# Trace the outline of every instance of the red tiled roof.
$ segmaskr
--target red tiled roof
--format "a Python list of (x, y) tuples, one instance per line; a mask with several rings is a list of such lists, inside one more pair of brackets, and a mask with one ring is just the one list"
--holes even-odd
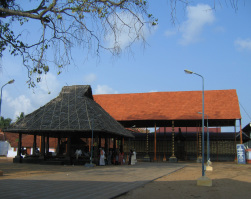
[[(110, 94), (94, 95), (94, 100), (114, 118), (118, 121), (141, 120), (197, 120), (201, 119), (201, 115), (197, 113), (202, 111), (202, 91), (180, 91), (178, 92), (158, 92), (144, 93), (122, 94)], [(209, 119), (219, 120), (224, 119), (240, 119), (241, 117), (236, 90), (232, 89), (233, 90), (212, 90), (204, 92), (205, 112), (208, 115)]]
[[(5, 140), (9, 142), (11, 146), (12, 147), (16, 148), (18, 147), (18, 143), (19, 137), (18, 133), (14, 133), (4, 132), (4, 134)], [(22, 137), (22, 146), (25, 147), (33, 147), (34, 136), (32, 135), (23, 134)], [(50, 138), (49, 141), (49, 146), (52, 148), (56, 148), (57, 144), (57, 139), (55, 138)], [(40, 142), (41, 142), (40, 136), (37, 136), (36, 138), (36, 142), (38, 148), (40, 146)]]

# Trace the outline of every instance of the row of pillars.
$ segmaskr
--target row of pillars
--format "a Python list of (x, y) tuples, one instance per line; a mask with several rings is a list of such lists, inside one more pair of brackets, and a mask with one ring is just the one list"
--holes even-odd
[[(49, 135), (45, 136), (46, 135), (42, 135), (41, 138), (41, 143), (39, 159), (45, 159), (47, 153), (48, 154), (49, 152)], [(95, 136), (94, 141), (93, 147), (93, 151), (94, 159), (95, 163), (98, 163), (98, 152), (100, 147), (101, 149), (101, 137)], [(22, 133), (19, 133), (19, 137), (18, 146), (17, 155), (15, 158), (15, 162), (22, 162)], [(119, 139), (113, 138), (113, 150), (116, 150), (117, 146), (117, 141), (120, 140), (120, 143), (119, 150), (123, 152), (124, 138)], [(67, 141), (66, 158), (71, 159), (72, 154), (71, 153), (71, 137), (69, 137), (68, 136)], [(110, 140), (111, 138), (106, 137), (105, 140), (105, 144), (104, 149), (106, 154), (108, 154), (109, 150)], [(35, 156), (37, 155), (36, 153), (37, 145), (36, 138), (37, 140), (37, 135), (34, 135), (33, 146), (33, 154), (31, 155)], [(59, 153), (59, 148), (61, 140), (60, 136), (59, 138), (58, 136), (58, 142), (56, 151)], [(91, 153), (91, 143), (89, 143), (90, 146), (89, 149)], [(46, 143), (45, 145), (45, 141), (46, 139)]]
[[(172, 121), (172, 155), (169, 159), (169, 162), (177, 162), (178, 160), (175, 155), (174, 138), (175, 133), (174, 130), (174, 121)], [(154, 157), (153, 161), (157, 161), (157, 135), (156, 124), (155, 122), (155, 126), (154, 143)], [(144, 161), (150, 161), (149, 150), (148, 134), (147, 127), (146, 129), (146, 155), (144, 157)], [(164, 153), (164, 156), (163, 161), (166, 161), (166, 158)], [(164, 133), (166, 133), (166, 128), (164, 128)]]
[[(170, 158), (169, 157), (169, 162), (177, 162), (177, 159), (175, 155), (174, 138), (175, 133), (174, 130), (174, 121), (172, 121), (172, 154)], [(146, 127), (146, 132), (147, 136), (146, 141), (146, 155), (144, 156), (144, 160), (146, 161), (150, 161), (149, 151), (148, 136), (148, 132)], [(202, 160), (202, 145), (201, 147), (202, 141), (201, 135), (199, 132), (199, 139), (198, 137), (199, 145), (199, 154), (197, 160), (199, 162), (203, 161)], [(154, 143), (154, 161), (157, 161), (157, 156), (156, 158), (157, 150), (156, 151), (157, 146), (156, 131), (156, 124), (155, 122), (155, 126)], [(242, 131), (241, 120), (239, 120), (240, 124), (240, 144), (244, 143), (243, 142), (242, 137)], [(163, 161), (166, 161), (166, 158), (164, 153), (164, 156)], [(166, 128), (164, 128), (164, 133), (166, 133)], [(236, 131), (236, 125), (235, 127), (235, 133)], [(236, 135), (235, 137), (235, 143), (236, 141)]]

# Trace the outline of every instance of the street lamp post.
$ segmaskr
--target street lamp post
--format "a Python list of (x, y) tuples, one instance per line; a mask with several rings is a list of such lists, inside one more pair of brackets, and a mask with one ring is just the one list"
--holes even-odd
[(202, 176), (205, 176), (204, 163), (204, 77), (201, 75), (197, 73), (193, 72), (189, 70), (185, 70), (184, 69), (185, 73), (190, 74), (194, 74), (201, 77), (202, 79)]
[(7, 85), (7, 84), (11, 84), (14, 83), (15, 80), (13, 79), (11, 80), (2, 86), (1, 89), (0, 103), (0, 119), (1, 117), (1, 111), (2, 97), (2, 93), (3, 87)]
[[(207, 114), (203, 114), (207, 116), (207, 161), (208, 167), (211, 163), (210, 162), (210, 142), (209, 137), (208, 122), (208, 115)], [(201, 114), (203, 113), (199, 112), (197, 113)]]

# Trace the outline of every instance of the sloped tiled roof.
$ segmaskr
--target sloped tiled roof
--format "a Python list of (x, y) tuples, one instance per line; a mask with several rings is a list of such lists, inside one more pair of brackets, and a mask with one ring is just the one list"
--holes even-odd
[(7, 129), (4, 130), (7, 132), (20, 132), (32, 134), (35, 133), (41, 134), (41, 132), (45, 132), (50, 133), (51, 136), (54, 137), (65, 132), (63, 136), (66, 136), (70, 133), (76, 133), (82, 136), (88, 135), (89, 137), (92, 130), (97, 133), (99, 133), (104, 136), (107, 134), (111, 134), (128, 137), (133, 137), (131, 133), (128, 131), (105, 111), (102, 107), (93, 100), (92, 91), (90, 85), (76, 85), (72, 86), (64, 86), (58, 97), (55, 98), (48, 103), (13, 124)]
[[(118, 121), (127, 121), (152, 120), (156, 121), (161, 120), (201, 120), (202, 115), (197, 113), (202, 111), (202, 91), (180, 91), (178, 92), (158, 92), (144, 93), (122, 94), (113, 94), (93, 95), (95, 101), (99, 104), (114, 118)], [(222, 121), (240, 119), (241, 117), (236, 90), (232, 89), (233, 90), (210, 90), (204, 92), (205, 112), (211, 121), (213, 120)]]

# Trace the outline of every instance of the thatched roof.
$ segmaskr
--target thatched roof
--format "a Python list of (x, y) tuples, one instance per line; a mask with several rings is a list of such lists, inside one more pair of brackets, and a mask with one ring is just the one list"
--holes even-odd
[(93, 100), (92, 91), (90, 86), (78, 85), (68, 86), (63, 87), (58, 97), (57, 97), (46, 104), (17, 122), (13, 124), (7, 129), (4, 131), (11, 132), (21, 132), (29, 134), (37, 134), (48, 133), (51, 137), (55, 137), (61, 134), (61, 137), (66, 137), (69, 133), (73, 133), (79, 136), (86, 137), (90, 137), (92, 130), (92, 124), (93, 126), (93, 131), (103, 137), (108, 134), (112, 134), (116, 136), (133, 137), (131, 133), (128, 131), (120, 124), (114, 119), (98, 104)]

